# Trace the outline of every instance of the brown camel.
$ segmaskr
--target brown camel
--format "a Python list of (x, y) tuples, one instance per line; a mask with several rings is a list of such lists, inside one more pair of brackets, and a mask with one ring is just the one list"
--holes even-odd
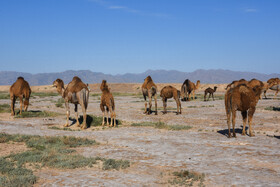
[(213, 100), (214, 102), (214, 96), (213, 95), (215, 91), (216, 93), (217, 87), (217, 86), (213, 87), (215, 88), (213, 89), (209, 87), (206, 89), (205, 88), (204, 101), (206, 101), (206, 97), (209, 92), (209, 96), (207, 101), (209, 101), (210, 96), (212, 95)]
[(265, 98), (267, 98), (266, 95), (267, 90), (270, 89), (276, 91), (274, 98), (276, 98), (277, 95), (280, 89), (280, 79), (278, 78), (272, 78), (267, 81), (267, 86), (265, 87), (264, 94)]
[[(181, 114), (181, 108), (180, 95), (180, 91), (175, 88), (171, 86), (166, 86), (161, 90), (160, 95), (162, 97), (164, 110), (163, 114), (166, 114), (167, 113), (166, 109), (167, 105), (167, 99), (171, 98), (173, 97), (176, 102), (177, 106), (177, 111), (176, 115)], [(180, 112), (179, 110), (180, 108)]]
[(100, 88), (102, 92), (101, 99), (100, 107), (102, 112), (103, 112), (103, 119), (102, 126), (104, 126), (105, 112), (105, 108), (106, 106), (107, 116), (107, 126), (109, 126), (109, 111), (111, 114), (111, 122), (110, 126), (113, 126), (113, 120), (114, 122), (114, 126), (116, 126), (116, 120), (115, 105), (113, 96), (110, 92), (110, 91), (106, 82), (106, 80), (103, 80), (101, 84)]
[(76, 120), (76, 124), (79, 128), (80, 124), (78, 118), (79, 117), (78, 112), (78, 104), (80, 104), (82, 109), (83, 115), (83, 123), (81, 127), (82, 129), (86, 129), (87, 128), (86, 119), (87, 115), (86, 114), (86, 110), (88, 105), (89, 93), (88, 85), (84, 84), (79, 77), (75, 76), (65, 89), (64, 86), (64, 82), (60, 79), (58, 79), (53, 82), (53, 86), (57, 88), (57, 92), (61, 95), (65, 102), (66, 111), (67, 115), (66, 124), (63, 126), (68, 127), (69, 125), (69, 119), (70, 111), (69, 102), (74, 104), (75, 106)]
[[(21, 77), (18, 77), (15, 83), (10, 87), (10, 91), (11, 107), (11, 115), (14, 116), (15, 114), (14, 108), (15, 106), (15, 102), (18, 97), (20, 100), (20, 114), (22, 114), (22, 104), (25, 104), (24, 105), (24, 110), (27, 111), (29, 103), (29, 99), (31, 94), (31, 89), (28, 82), (23, 79), (25, 78)], [(23, 103), (23, 98), (25, 99)]]
[(237, 86), (241, 84), (246, 84), (249, 82), (244, 79), (239, 79), (241, 80), (236, 80), (229, 84), (227, 86), (225, 89), (228, 90)]
[[(150, 76), (148, 76), (144, 79), (144, 83), (142, 85), (142, 92), (144, 97), (145, 103), (145, 114), (151, 114), (152, 110), (152, 97), (154, 97), (155, 103), (155, 115), (157, 115), (157, 87)], [(149, 99), (149, 109), (147, 109), (147, 104), (146, 97), (150, 98)]]
[[(264, 87), (264, 83), (261, 81), (256, 79), (252, 79), (247, 83), (247, 87), (248, 86), (252, 88), (257, 87), (255, 86), (259, 86), (263, 91)], [(260, 94), (260, 99), (262, 99), (261, 95)]]
[(181, 88), (181, 97), (183, 102), (183, 100), (185, 101), (190, 100), (191, 94), (194, 101), (195, 98), (195, 90), (197, 90), (199, 88), (200, 84), (200, 80), (197, 80), (196, 84), (195, 84), (188, 79), (186, 79), (182, 85)]
[(245, 135), (245, 128), (246, 124), (247, 118), (248, 115), (249, 131), (249, 136), (254, 136), (254, 135), (251, 128), (253, 115), (256, 109), (256, 106), (258, 102), (261, 92), (262, 92), (262, 88), (258, 86), (251, 88), (245, 84), (240, 84), (242, 85), (239, 85), (234, 88), (228, 90), (225, 95), (225, 106), (227, 118), (228, 131), (228, 135), (229, 139), (231, 137), (230, 126), (230, 122), (231, 114), (233, 115), (232, 116), (233, 137), (236, 137), (235, 131), (235, 127), (236, 111), (241, 111), (241, 112), (243, 119), (243, 126), (242, 135)]

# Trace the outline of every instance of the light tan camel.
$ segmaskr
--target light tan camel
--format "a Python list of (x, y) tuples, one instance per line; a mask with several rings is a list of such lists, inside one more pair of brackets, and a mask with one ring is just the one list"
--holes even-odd
[(245, 84), (241, 84), (233, 88), (230, 89), (226, 92), (225, 97), (225, 106), (227, 118), (228, 131), (228, 135), (229, 139), (231, 137), (230, 126), (230, 119), (232, 114), (232, 117), (233, 137), (236, 137), (235, 130), (236, 110), (241, 111), (241, 112), (243, 119), (243, 126), (242, 135), (245, 135), (245, 129), (247, 118), (248, 115), (249, 131), (249, 136), (254, 136), (254, 135), (251, 128), (253, 115), (256, 109), (256, 106), (258, 102), (260, 95), (262, 91), (261, 87), (257, 86), (253, 88), (251, 88)]
[(200, 80), (197, 80), (196, 84), (195, 84), (188, 79), (186, 79), (182, 85), (181, 88), (181, 97), (183, 102), (183, 100), (185, 101), (190, 100), (191, 94), (192, 96), (193, 101), (195, 98), (195, 90), (196, 90), (199, 88), (200, 84)]
[(276, 91), (274, 98), (275, 99), (280, 89), (280, 79), (278, 78), (272, 78), (267, 81), (267, 86), (265, 87), (264, 94), (265, 98), (267, 98), (266, 95), (267, 90), (270, 89)]
[(180, 95), (180, 91), (175, 88), (171, 86), (166, 86), (161, 90), (160, 95), (162, 98), (164, 110), (163, 114), (166, 114), (167, 113), (166, 109), (167, 105), (167, 99), (171, 98), (173, 97), (176, 102), (177, 106), (177, 111), (176, 115), (181, 114), (181, 108)]
[[(29, 103), (29, 99), (31, 94), (31, 89), (28, 82), (23, 79), (25, 78), (21, 77), (18, 77), (15, 83), (10, 87), (10, 91), (11, 107), (11, 116), (14, 116), (15, 114), (15, 109), (14, 111), (15, 106), (15, 102), (18, 97), (20, 100), (20, 114), (22, 114), (22, 104), (25, 104), (24, 105), (24, 110), (27, 111)], [(25, 103), (23, 103), (23, 99), (25, 99), (24, 102)]]
[(209, 101), (210, 96), (212, 95), (213, 100), (214, 102), (214, 96), (213, 95), (215, 91), (216, 93), (217, 87), (216, 85), (214, 88), (215, 89), (213, 89), (209, 87), (206, 89), (205, 88), (204, 101), (206, 101), (206, 97), (208, 93), (209, 94), (207, 102), (208, 101)]
[(69, 125), (69, 119), (70, 111), (69, 102), (74, 104), (75, 106), (76, 120), (76, 124), (79, 128), (80, 124), (78, 118), (79, 117), (78, 112), (78, 104), (80, 104), (82, 109), (83, 115), (83, 123), (81, 127), (82, 129), (86, 129), (87, 127), (86, 120), (87, 114), (86, 116), (87, 105), (88, 107), (89, 92), (88, 85), (84, 84), (79, 77), (75, 76), (65, 89), (64, 86), (64, 82), (60, 79), (58, 79), (53, 82), (53, 86), (56, 87), (58, 93), (61, 95), (65, 102), (66, 112), (67, 115), (66, 124), (63, 126), (68, 127)]
[[(142, 85), (142, 93), (144, 97), (145, 103), (145, 114), (151, 114), (152, 110), (152, 97), (154, 97), (155, 103), (155, 115), (157, 115), (157, 87), (150, 76), (148, 76), (144, 79), (144, 83)], [(146, 97), (150, 98), (149, 99), (149, 109), (147, 109), (147, 104)]]
[(228, 90), (237, 86), (241, 84), (246, 84), (249, 82), (244, 79), (239, 79), (241, 80), (236, 80), (229, 84), (227, 86), (225, 89)]
[(106, 82), (106, 80), (103, 80), (101, 84), (100, 88), (102, 92), (101, 99), (100, 108), (103, 114), (103, 119), (102, 126), (104, 126), (105, 120), (105, 108), (106, 106), (107, 116), (107, 126), (109, 126), (109, 111), (111, 115), (111, 122), (110, 126), (113, 126), (113, 120), (114, 122), (114, 126), (116, 126), (116, 118), (115, 107), (114, 98), (110, 91)]

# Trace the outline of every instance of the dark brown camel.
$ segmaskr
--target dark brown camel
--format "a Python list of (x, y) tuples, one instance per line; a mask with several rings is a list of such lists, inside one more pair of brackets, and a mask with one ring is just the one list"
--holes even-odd
[(200, 84), (200, 80), (197, 80), (196, 84), (195, 84), (188, 79), (186, 79), (182, 85), (181, 88), (181, 95), (182, 101), (185, 101), (190, 100), (191, 94), (194, 101), (195, 98), (195, 90), (197, 90), (199, 88)]
[(116, 120), (115, 105), (113, 96), (110, 92), (110, 91), (106, 82), (106, 80), (103, 80), (101, 84), (100, 88), (102, 92), (101, 99), (100, 108), (103, 114), (103, 119), (102, 126), (104, 126), (105, 120), (105, 108), (106, 106), (107, 116), (107, 126), (109, 126), (109, 111), (111, 115), (111, 122), (110, 126), (113, 126), (113, 120), (114, 122), (114, 126), (116, 126)]
[(241, 111), (241, 112), (243, 119), (243, 126), (242, 135), (245, 135), (245, 129), (247, 118), (248, 115), (249, 131), (249, 136), (254, 136), (254, 135), (251, 128), (252, 124), (252, 120), (260, 95), (262, 91), (261, 87), (257, 86), (253, 88), (251, 88), (245, 84), (242, 84), (228, 90), (225, 95), (225, 106), (227, 118), (228, 131), (228, 135), (229, 139), (231, 137), (230, 126), (230, 119), (232, 114), (232, 117), (233, 137), (236, 137), (235, 128), (236, 110)]
[(216, 93), (217, 87), (216, 85), (214, 88), (215, 89), (213, 89), (209, 87), (206, 89), (205, 88), (204, 101), (206, 101), (206, 97), (208, 93), (209, 95), (208, 100), (207, 100), (208, 102), (210, 97), (212, 94), (213, 102), (214, 100), (214, 96), (213, 95), (215, 91)]
[[(144, 97), (145, 103), (145, 114), (151, 114), (152, 110), (152, 97), (154, 97), (155, 103), (155, 115), (157, 115), (157, 87), (150, 76), (148, 76), (144, 79), (144, 83), (142, 85), (142, 93)], [(150, 98), (149, 99), (149, 109), (147, 109), (147, 104), (146, 97)]]
[[(21, 77), (18, 77), (15, 83), (10, 87), (10, 91), (11, 107), (11, 115), (14, 116), (15, 114), (15, 109), (14, 111), (15, 106), (15, 102), (18, 97), (20, 100), (20, 114), (22, 114), (22, 104), (24, 104), (24, 110), (27, 111), (29, 103), (29, 99), (31, 94), (31, 89), (28, 82), (23, 79), (25, 78)], [(25, 99), (24, 101), (23, 103), (23, 99)]]
[(69, 125), (69, 119), (70, 111), (69, 102), (75, 104), (76, 122), (77, 126), (81, 126), (80, 125), (78, 118), (78, 104), (80, 104), (82, 109), (83, 115), (83, 123), (81, 127), (82, 129), (86, 129), (87, 128), (86, 119), (87, 115), (86, 114), (86, 110), (88, 105), (89, 93), (88, 85), (84, 84), (79, 77), (75, 76), (65, 89), (64, 86), (64, 82), (60, 79), (58, 79), (53, 82), (53, 86), (57, 88), (57, 92), (61, 95), (65, 102), (66, 111), (67, 115), (66, 124), (63, 126), (68, 127)]
[(177, 106), (177, 111), (176, 115), (181, 114), (181, 108), (180, 95), (180, 91), (175, 88), (171, 86), (166, 86), (161, 90), (160, 95), (162, 98), (163, 103), (164, 111), (163, 113), (165, 114), (167, 113), (166, 109), (167, 105), (167, 99), (171, 98), (173, 97), (176, 102)]

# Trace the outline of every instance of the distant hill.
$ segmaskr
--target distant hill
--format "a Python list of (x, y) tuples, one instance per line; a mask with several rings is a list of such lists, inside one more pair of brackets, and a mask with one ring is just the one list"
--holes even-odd
[(169, 71), (165, 70), (149, 70), (145, 72), (138, 74), (126, 73), (128, 74), (116, 75), (106, 74), (98, 72), (94, 72), (87, 70), (74, 71), (72, 70), (62, 72), (54, 73), (44, 73), (34, 74), (18, 72), (8, 71), (0, 71), (0, 85), (11, 85), (20, 76), (24, 77), (32, 86), (39, 85), (49, 85), (53, 83), (57, 78), (61, 78), (66, 83), (70, 82), (74, 76), (78, 76), (86, 83), (100, 83), (104, 79), (111, 83), (139, 83), (143, 82), (144, 78), (149, 75), (153, 78), (154, 82), (159, 83), (183, 83), (184, 79), (189, 79), (194, 82), (199, 79), (203, 83), (227, 83), (243, 78), (249, 80), (253, 78), (260, 79), (258, 80), (266, 81), (270, 78), (275, 77), (280, 77), (280, 74), (265, 74), (250, 72), (244, 72), (225, 70), (220, 69), (216, 70), (204, 70), (200, 69), (193, 72), (183, 72), (172, 70)]

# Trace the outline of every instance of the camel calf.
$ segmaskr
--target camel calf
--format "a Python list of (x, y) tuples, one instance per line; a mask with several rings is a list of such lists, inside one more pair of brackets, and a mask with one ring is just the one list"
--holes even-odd
[[(25, 78), (21, 77), (18, 77), (15, 83), (10, 87), (10, 91), (11, 107), (11, 116), (14, 116), (15, 114), (14, 108), (16, 99), (19, 97), (20, 101), (20, 114), (22, 114), (22, 104), (25, 104), (24, 105), (24, 109), (26, 112), (29, 104), (29, 100), (31, 93), (31, 89), (28, 82), (23, 79)], [(25, 103), (23, 103), (23, 99), (25, 99), (24, 102)]]
[(110, 91), (106, 82), (106, 80), (103, 80), (101, 84), (100, 88), (102, 92), (101, 99), (100, 108), (103, 113), (103, 119), (102, 126), (104, 126), (105, 112), (105, 108), (106, 106), (107, 116), (107, 126), (109, 126), (109, 111), (111, 115), (111, 122), (110, 126), (113, 126), (113, 120), (114, 122), (114, 126), (116, 126), (116, 120), (115, 105), (113, 96), (110, 92)]
[(205, 88), (204, 101), (206, 101), (206, 97), (208, 93), (209, 95), (208, 100), (208, 102), (210, 97), (212, 94), (213, 102), (214, 100), (214, 96), (213, 95), (215, 91), (216, 93), (217, 87), (216, 85), (214, 88), (215, 89), (213, 89), (209, 87), (206, 89)]
[(225, 106), (227, 118), (228, 132), (228, 138), (232, 137), (231, 136), (230, 127), (230, 119), (232, 114), (232, 117), (233, 137), (236, 137), (235, 130), (235, 126), (236, 110), (241, 111), (241, 112), (243, 119), (243, 126), (242, 135), (245, 135), (245, 129), (247, 118), (248, 115), (249, 131), (249, 136), (254, 136), (254, 135), (251, 128), (253, 115), (256, 109), (256, 106), (260, 97), (262, 90), (261, 86), (257, 86), (253, 88), (251, 88), (245, 84), (242, 84), (228, 90), (225, 95)]
[[(155, 115), (157, 115), (157, 87), (150, 76), (148, 76), (144, 79), (144, 83), (142, 85), (142, 92), (145, 102), (145, 114), (151, 114), (152, 110), (151, 111), (152, 105), (152, 97), (154, 97), (155, 103)], [(149, 99), (149, 109), (147, 109), (147, 105), (146, 98), (147, 96)]]
[[(164, 111), (163, 113), (165, 114), (167, 113), (166, 109), (167, 105), (167, 99), (168, 99), (173, 97), (176, 102), (177, 106), (177, 111), (176, 115), (181, 114), (181, 108), (180, 95), (180, 91), (175, 88), (171, 86), (166, 86), (163, 88), (162, 89), (160, 93), (161, 98), (162, 96)], [(180, 112), (179, 110), (180, 108)]]

